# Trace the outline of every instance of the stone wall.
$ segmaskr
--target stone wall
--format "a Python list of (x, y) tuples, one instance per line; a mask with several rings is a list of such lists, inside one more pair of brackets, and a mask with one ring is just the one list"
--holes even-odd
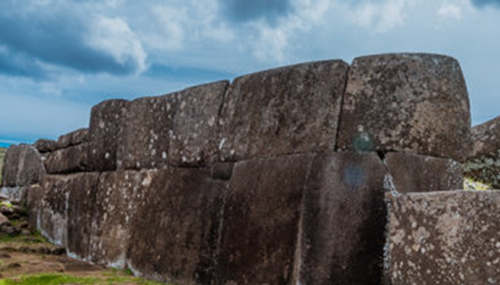
[[(232, 82), (222, 81), (194, 87), (162, 96), (140, 98), (132, 101), (112, 100), (102, 102), (92, 108), (89, 128), (61, 136), (58, 141), (40, 140), (34, 146), (47, 174), (32, 180), (26, 196), (31, 223), (53, 242), (65, 246), (72, 257), (95, 263), (130, 269), (136, 274), (181, 285), (190, 284), (383, 284), (384, 233), (387, 222), (386, 192), (403, 193), (462, 189), (462, 162), (467, 158), (470, 148), (470, 119), (468, 95), (460, 67), (454, 59), (444, 56), (424, 54), (389, 54), (357, 58), (351, 65), (339, 60), (305, 63), (242, 76)], [(4, 173), (22, 173), (15, 167), (24, 159), (15, 154), (20, 146), (10, 148)], [(21, 186), (14, 180), (4, 179), (4, 186)]]
[(471, 135), (473, 143), (472, 153), (464, 165), (465, 175), (476, 181), (484, 183), (492, 187), (492, 189), (500, 189), (500, 116), (480, 125), (473, 127), (471, 131)]

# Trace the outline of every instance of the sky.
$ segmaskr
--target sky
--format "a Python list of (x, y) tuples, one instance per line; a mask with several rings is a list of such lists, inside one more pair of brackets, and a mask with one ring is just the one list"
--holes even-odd
[(24, 142), (30, 143), (39, 138), (56, 139), (60, 135), (88, 125), (91, 107), (103, 100), (114, 98), (131, 99), (144, 96), (165, 94), (191, 86), (234, 77), (256, 71), (302, 62), (329, 59), (341, 59), (350, 63), (356, 56), (395, 52), (424, 52), (451, 55), (459, 61), (467, 82), (470, 99), (473, 126), (500, 115), (500, 0), (201, 0), (157, 0), (143, 1), (119, 0), (1, 0), (0, 5), (0, 145)]

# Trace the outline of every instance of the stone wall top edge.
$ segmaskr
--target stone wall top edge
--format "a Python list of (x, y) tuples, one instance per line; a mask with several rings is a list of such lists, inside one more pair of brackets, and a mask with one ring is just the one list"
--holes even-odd
[(454, 57), (443, 54), (434, 53), (416, 52), (402, 52), (400, 53), (389, 53), (373, 54), (360, 56), (353, 59), (352, 63), (354, 63), (358, 61), (360, 61), (379, 58), (394, 58), (411, 59), (420, 58), (418, 57), (425, 58), (439, 58), (451, 60), (458, 62), (458, 60)]
[(335, 63), (346, 67), (350, 67), (348, 63), (341, 59), (332, 59), (330, 60), (322, 60), (314, 61), (299, 63), (288, 65), (278, 67), (249, 73), (236, 77), (231, 83), (231, 85), (238, 81), (240, 79), (255, 76), (261, 75), (263, 74), (274, 73), (289, 69), (297, 68), (310, 65), (319, 64)]

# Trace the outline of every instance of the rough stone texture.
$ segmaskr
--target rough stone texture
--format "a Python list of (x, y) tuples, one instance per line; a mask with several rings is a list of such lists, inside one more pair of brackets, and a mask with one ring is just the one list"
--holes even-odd
[(402, 284), (439, 285), (500, 284), (500, 239), (499, 235), (500, 227), (500, 192), (492, 191), (449, 191), (450, 192), (414, 193), (389, 197), (388, 205), (389, 209), (388, 243), (386, 247), (386, 273), (389, 284), (397, 285)]
[[(119, 171), (113, 172), (103, 173), (99, 179), (99, 183), (95, 203), (95, 208), (92, 226), (90, 248), (90, 260), (98, 264), (111, 265), (116, 268), (126, 268), (126, 253), (130, 236), (130, 225), (132, 218), (136, 216), (136, 209), (143, 199), (149, 182), (156, 171), (144, 171), (140, 172), (132, 171)], [(155, 221), (151, 221), (141, 220), (146, 223), (150, 222), (155, 223)], [(154, 228), (157, 224), (148, 224)]]
[(221, 162), (219, 163), (214, 163), (211, 168), (211, 175), (213, 179), (219, 180), (223, 180), (227, 181), (231, 178), (234, 166), (234, 163)]
[(70, 180), (68, 187), (69, 188), (67, 204), (67, 241), (66, 246), (68, 255), (74, 257), (84, 260), (89, 260), (90, 250), (90, 240), (92, 220), (94, 213), (95, 202), (97, 187), (99, 177), (99, 173), (85, 173), (76, 175)]
[(27, 189), (30, 187), (2, 187), (0, 190), (0, 196), (6, 197), (9, 201), (17, 203), (22, 204), (26, 201), (27, 196), (26, 198)]
[(45, 170), (40, 155), (36, 149), (29, 145), (22, 144), (17, 146), (10, 146), (5, 155), (2, 173), (2, 186), (9, 187), (24, 186), (28, 186), (39, 182), (45, 174)]
[(225, 94), (229, 85), (229, 81), (222, 81), (185, 89), (175, 94), (178, 99), (178, 107), (175, 113), (172, 129), (173, 135), (170, 140), (169, 149), (169, 163), (172, 165), (185, 166), (204, 166), (209, 164), (217, 159), (218, 149), (218, 139), (217, 132), (219, 113)]
[(40, 219), (41, 215), (40, 213), (42, 200), (45, 194), (45, 189), (38, 184), (36, 184), (29, 187), (27, 191), (27, 199), (26, 206), (28, 213), (28, 221), (29, 229), (33, 231), (34, 230), (38, 230), (40, 226)]
[(87, 161), (88, 149), (88, 143), (85, 143), (77, 145), (68, 147), (68, 148), (58, 150), (48, 154), (44, 162), (45, 168), (47, 172), (51, 174), (66, 173), (83, 172), (87, 170), (88, 160)]
[(171, 133), (173, 118), (177, 102), (176, 97), (168, 95), (157, 97), (146, 97), (137, 99), (129, 103), (121, 126), (118, 153), (118, 168), (124, 169), (166, 168), (168, 160), (169, 138), (172, 134)]
[(40, 212), (38, 225), (41, 233), (44, 236), (53, 243), (57, 245), (66, 246), (67, 242), (67, 205), (71, 182), (75, 177), (82, 174), (75, 174), (73, 175), (46, 175), (40, 184), (45, 194), (40, 204)]
[(57, 149), (58, 148), (58, 144), (56, 141), (47, 139), (38, 139), (33, 145), (40, 153), (44, 153), (51, 152)]
[(4, 225), (9, 224), (10, 222), (8, 218), (6, 217), (1, 213), (0, 214), (0, 228)]
[(83, 143), (88, 141), (88, 129), (86, 128), (82, 128), (77, 130), (61, 136), (58, 139), (57, 143), (59, 148), (65, 148)]
[(426, 192), (442, 190), (455, 190), (463, 188), (463, 170), (461, 164), (449, 159), (438, 158), (411, 154), (395, 153), (388, 153), (385, 158), (385, 162), (390, 173), (397, 191), (401, 193), (418, 192)]
[[(292, 284), (337, 284), (341, 285), (350, 284), (381, 284), (382, 276), (382, 259), (384, 240), (384, 232), (387, 214), (384, 202), (384, 179), (386, 172), (384, 165), (375, 153), (365, 154), (358, 154), (354, 152), (345, 152), (333, 154), (318, 155), (311, 166), (304, 196), (300, 251), (299, 276), (298, 282)], [(271, 204), (268, 209), (275, 209), (275, 205)]]
[(218, 242), (217, 236), (221, 223), (220, 216), (221, 212), (222, 196), (226, 189), (226, 182), (211, 180), (209, 169), (182, 169), (170, 168), (166, 170), (159, 170), (150, 174), (141, 183), (144, 198), (139, 201), (136, 215), (132, 219), (130, 232), (131, 236), (127, 253), (128, 259), (128, 266), (135, 272), (144, 276), (176, 284), (212, 284), (216, 249)]
[(94, 106), (91, 112), (90, 125), (88, 133), (89, 146), (88, 147), (88, 165), (90, 171), (111, 171), (117, 169), (117, 150), (120, 143), (120, 138), (119, 134), (121, 130), (123, 115), (127, 111), (126, 109), (128, 101), (122, 100), (107, 100), (109, 101), (104, 101)]
[(472, 132), (473, 149), (471, 154), (467, 161), (464, 164), (465, 175), (477, 181), (490, 185), (496, 189), (500, 189), (500, 116), (480, 125), (473, 127), (471, 132)]
[(461, 162), (467, 157), (470, 149), (470, 119), (468, 95), (464, 79), (459, 64), (455, 59), (445, 56), (425, 54), (387, 54), (356, 58), (351, 67), (344, 97), (338, 141), (338, 149), (343, 150), (373, 150), (407, 152), (454, 159)]
[(226, 161), (236, 161), (245, 159), (315, 151), (335, 150), (337, 130), (342, 97), (347, 77), (348, 66), (345, 62), (337, 60), (307, 63), (257, 73), (237, 78), (230, 87), (226, 96), (220, 119), (221, 134), (218, 145), (221, 151), (221, 160)]
[(260, 159), (241, 162), (236, 163), (230, 182), (230, 189), (227, 194), (223, 215), (223, 225), (221, 233), (220, 252), (217, 263), (217, 284), (294, 284), (294, 265), (297, 242), (302, 197), (308, 171), (313, 155), (293, 155), (270, 159)]

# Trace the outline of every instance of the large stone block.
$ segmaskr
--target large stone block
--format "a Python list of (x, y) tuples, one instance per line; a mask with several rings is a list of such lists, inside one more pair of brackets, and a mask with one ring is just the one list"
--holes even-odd
[[(156, 175), (156, 171), (118, 171), (104, 173), (100, 176), (95, 201), (95, 207), (92, 225), (90, 249), (90, 260), (96, 264), (110, 265), (116, 268), (126, 268), (126, 253), (130, 238), (130, 224), (132, 219), (136, 218), (136, 209), (143, 199), (146, 193), (148, 184), (151, 179), (152, 175)], [(146, 223), (155, 221), (150, 221), (142, 220)], [(155, 227), (156, 225), (149, 225)]]
[(92, 220), (95, 212), (95, 206), (97, 186), (99, 177), (99, 173), (85, 173), (73, 176), (68, 182), (67, 207), (67, 242), (66, 244), (67, 252), (69, 256), (84, 260), (89, 260), (90, 252), (89, 250), (91, 245), (90, 241)]
[(393, 180), (392, 180), (397, 191), (401, 193), (420, 192), (426, 192), (442, 190), (455, 190), (463, 188), (463, 169), (461, 164), (449, 159), (401, 153), (388, 153), (385, 157), (385, 162)]
[(88, 160), (87, 161), (88, 149), (88, 143), (85, 143), (73, 146), (72, 146), (49, 153), (44, 161), (45, 168), (47, 173), (54, 174), (72, 173), (79, 172), (83, 172), (87, 170)]
[(168, 160), (169, 138), (171, 135), (172, 123), (177, 101), (176, 96), (167, 95), (156, 97), (143, 97), (130, 102), (124, 116), (122, 123), (119, 142), (118, 157), (118, 167), (121, 169), (136, 169), (159, 168), (166, 168)]
[(384, 201), (384, 180), (386, 173), (383, 163), (375, 153), (363, 154), (352, 152), (323, 155), (318, 155), (310, 168), (304, 195), (302, 224), (300, 236), (300, 243), (299, 278), (295, 284), (337, 284), (341, 285), (348, 284), (381, 284), (382, 276), (382, 262), (384, 239), (384, 233), (387, 214)]
[(308, 63), (280, 68), (248, 75), (235, 79), (228, 91), (221, 114), (220, 123), (221, 131), (219, 145), (221, 152), (221, 159), (225, 161), (235, 161), (253, 158), (266, 157), (305, 152), (335, 150), (337, 131), (342, 98), (347, 78), (348, 66), (345, 62), (337, 60)]
[(127, 253), (128, 265), (135, 273), (152, 278), (177, 284), (212, 284), (214, 277), (215, 256), (218, 242), (218, 234), (221, 224), (222, 195), (226, 189), (226, 183), (211, 179), (209, 169), (180, 169), (171, 168), (167, 169), (149, 173), (140, 184), (144, 197), (137, 202), (137, 211), (131, 222), (129, 247)]
[(219, 255), (217, 261), (217, 280), (214, 284), (296, 284), (294, 276), (302, 198), (309, 168), (313, 159), (313, 155), (293, 155), (270, 159), (264, 159), (250, 160), (236, 163), (234, 167), (230, 182), (230, 188), (226, 196), (223, 214), (223, 226), (221, 230)]
[(455, 59), (445, 56), (426, 54), (386, 54), (356, 58), (351, 67), (343, 103), (338, 143), (338, 148), (342, 150), (369, 151), (373, 150), (406, 152), (454, 159), (462, 162), (468, 155), (470, 147), (470, 119), (468, 95), (464, 79), (459, 64)]
[(500, 117), (498, 117), (472, 128), (472, 133), (473, 149), (471, 154), (467, 161), (464, 164), (465, 175), (477, 181), (490, 185), (496, 189), (500, 189)]
[(88, 149), (88, 164), (90, 171), (111, 171), (117, 169), (117, 152), (120, 142), (120, 138), (119, 134), (121, 130), (123, 116), (127, 109), (126, 109), (128, 101), (124, 100), (108, 100), (100, 103), (93, 107), (91, 112), (90, 125), (88, 133), (88, 138), (89, 142)]
[(57, 149), (58, 149), (58, 144), (56, 141), (47, 139), (38, 139), (33, 145), (33, 147), (37, 149), (39, 152), (40, 153), (44, 153), (51, 152)]
[(172, 131), (173, 135), (170, 139), (169, 150), (169, 163), (172, 165), (185, 166), (205, 166), (213, 162), (217, 159), (218, 149), (218, 124), (219, 112), (226, 92), (229, 85), (229, 81), (221, 81), (185, 89), (175, 94), (178, 99), (178, 105), (173, 122)]
[(45, 190), (40, 184), (36, 184), (29, 187), (26, 194), (27, 197), (26, 206), (28, 213), (28, 221), (29, 229), (33, 231), (40, 229), (41, 206), (42, 200), (45, 195)]
[(83, 128), (79, 129), (64, 135), (61, 135), (58, 139), (57, 144), (59, 148), (65, 148), (83, 143), (88, 141), (88, 129), (86, 128)]
[(74, 175), (46, 175), (40, 184), (44, 192), (44, 196), (40, 204), (38, 226), (41, 234), (53, 243), (57, 245), (66, 246), (67, 242), (67, 205), (71, 182), (74, 177), (81, 174)]
[(45, 170), (40, 155), (36, 149), (29, 145), (22, 144), (17, 146), (10, 146), (5, 155), (2, 173), (2, 186), (9, 187), (24, 186), (28, 186), (39, 182), (45, 174)]
[(499, 235), (500, 227), (500, 192), (492, 191), (447, 191), (449, 192), (414, 193), (389, 197), (388, 205), (389, 211), (388, 241), (386, 247), (386, 273), (388, 284), (399, 285), (413, 284), (428, 285), (439, 284), (443, 285), (470, 284), (500, 284), (500, 239)]

